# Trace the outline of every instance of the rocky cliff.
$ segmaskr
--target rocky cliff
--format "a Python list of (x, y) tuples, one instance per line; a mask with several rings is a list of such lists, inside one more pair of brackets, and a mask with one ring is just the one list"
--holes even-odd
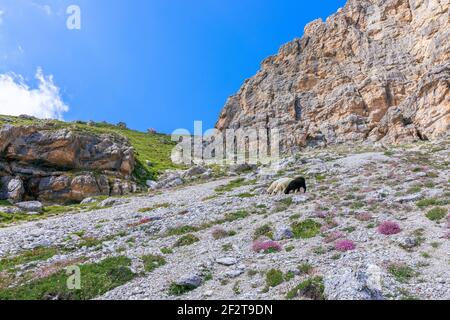
[(22, 126), (12, 125), (4, 125), (0, 127), (0, 199), (9, 199), (15, 202), (35, 199), (47, 202), (69, 202), (80, 201), (89, 196), (108, 195), (120, 195), (136, 191), (136, 184), (130, 179), (135, 166), (135, 160), (134, 151), (127, 139), (114, 134), (96, 134), (68, 128), (55, 128), (51, 124)]
[(268, 58), (262, 63), (261, 70), (253, 77), (247, 80), (237, 94), (229, 98), (216, 125), (219, 130), (253, 127), (260, 128), (280, 128), (283, 134), (282, 147), (291, 151), (303, 146), (313, 146), (358, 141), (377, 141), (393, 143), (415, 140), (431, 140), (450, 133), (450, 26), (449, 0), (349, 0), (347, 4), (324, 22), (320, 19), (305, 26), (304, 36), (283, 46), (276, 55)]

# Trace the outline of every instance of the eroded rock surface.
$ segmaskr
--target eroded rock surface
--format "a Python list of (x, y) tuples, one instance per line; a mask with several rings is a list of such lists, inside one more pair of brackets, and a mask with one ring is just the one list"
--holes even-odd
[(261, 69), (255, 76), (247, 80), (237, 94), (229, 98), (216, 125), (219, 130), (243, 128), (279, 128), (282, 132), (282, 143), (285, 151), (291, 151), (300, 146), (313, 146), (354, 141), (378, 141), (393, 143), (415, 140), (431, 140), (449, 133), (450, 119), (450, 25), (448, 0), (411, 1), (389, 0), (350, 0), (345, 6), (325, 21), (316, 20), (305, 27), (304, 36), (283, 46), (278, 53), (262, 62)]

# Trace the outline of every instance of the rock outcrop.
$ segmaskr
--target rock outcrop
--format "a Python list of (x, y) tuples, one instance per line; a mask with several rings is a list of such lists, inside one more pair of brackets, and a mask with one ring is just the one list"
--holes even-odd
[(282, 149), (295, 150), (301, 147), (360, 141), (380, 141), (386, 143), (394, 143), (417, 140), (432, 140), (450, 133), (450, 23), (449, 0), (349, 0), (347, 4), (324, 22), (320, 19), (305, 26), (304, 36), (283, 46), (276, 55), (268, 58), (262, 63), (261, 70), (253, 77), (247, 80), (237, 94), (229, 98), (216, 125), (218, 130), (245, 128), (279, 128), (282, 133)]
[(9, 199), (14, 202), (25, 200), (37, 200), (47, 202), (78, 202), (89, 196), (106, 195), (121, 195), (136, 191), (136, 184), (130, 179), (135, 166), (134, 150), (126, 139), (116, 135), (102, 134), (100, 135), (68, 128), (58, 129), (51, 126), (21, 126), (3, 125), (0, 130), (0, 199)]

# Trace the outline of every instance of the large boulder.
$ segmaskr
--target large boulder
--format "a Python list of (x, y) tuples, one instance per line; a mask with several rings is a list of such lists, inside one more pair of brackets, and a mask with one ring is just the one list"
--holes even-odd
[(38, 213), (42, 212), (43, 208), (43, 206), (41, 202), (37, 201), (29, 201), (25, 202), (20, 202), (15, 204), (16, 207), (25, 212), (34, 212)]
[(51, 130), (34, 126), (19, 127), (8, 125), (4, 125), (0, 130), (0, 153), (4, 153), (4, 158), (9, 162), (16, 162), (32, 164), (38, 163), (43, 167), (65, 170), (108, 170), (118, 172), (125, 176), (130, 176), (134, 169), (135, 163), (134, 152), (129, 143), (126, 139), (119, 136), (106, 134), (98, 135), (82, 132), (74, 131), (67, 129)]

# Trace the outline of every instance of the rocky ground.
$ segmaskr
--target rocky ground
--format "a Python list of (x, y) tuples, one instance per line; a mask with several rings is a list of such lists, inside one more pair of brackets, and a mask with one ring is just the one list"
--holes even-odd
[[(7, 227), (0, 229), (0, 299), (28, 298), (37, 299), (79, 298), (84, 299), (378, 299), (450, 299), (450, 218), (448, 214), (450, 206), (449, 141), (437, 143), (423, 143), (392, 148), (344, 147), (308, 151), (268, 167), (263, 167), (235, 176), (200, 182), (132, 197), (108, 199), (99, 210), (63, 215)], [(265, 191), (271, 182), (282, 177), (294, 177), (300, 175), (307, 177), (309, 191), (305, 194), (268, 196)], [(81, 265), (81, 289), (74, 293), (65, 287), (65, 268), (72, 265)]]

